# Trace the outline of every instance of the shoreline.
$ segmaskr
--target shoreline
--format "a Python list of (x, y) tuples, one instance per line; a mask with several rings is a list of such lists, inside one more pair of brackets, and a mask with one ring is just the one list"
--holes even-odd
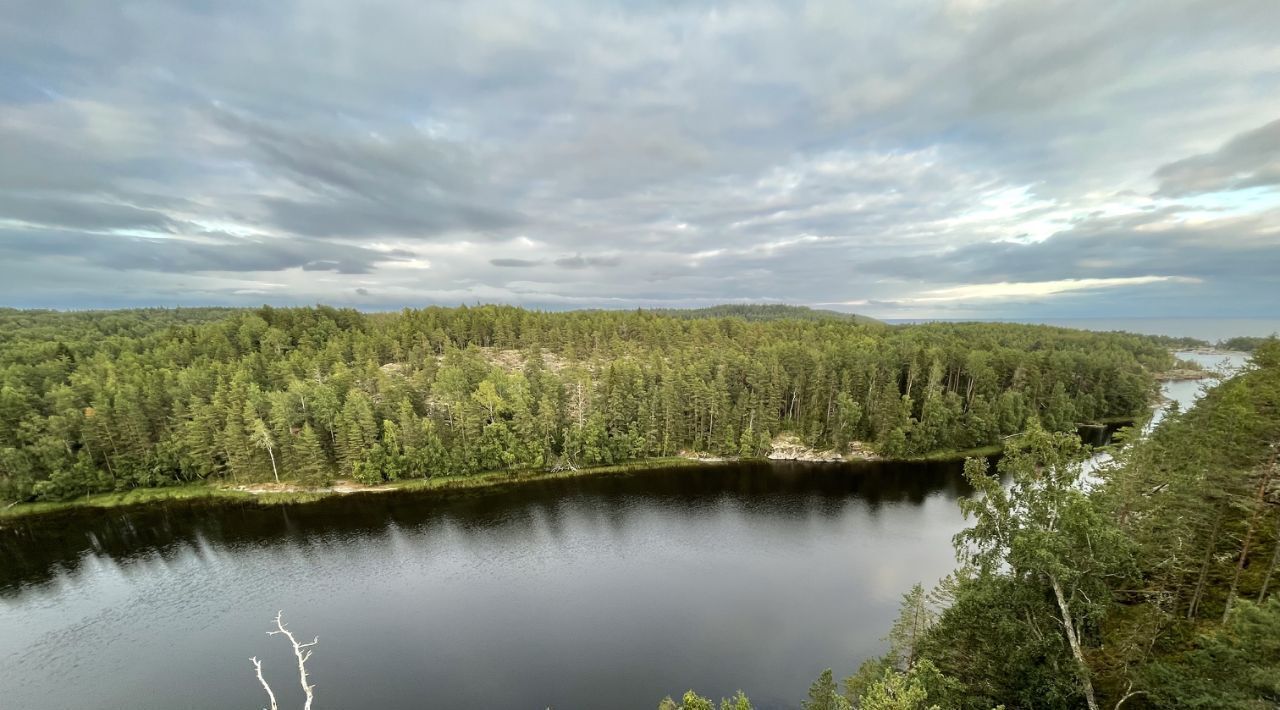
[(1178, 369), (1174, 369), (1165, 372), (1157, 373), (1154, 377), (1157, 382), (1163, 383), (1167, 382), (1196, 381), (1217, 377), (1216, 373), (1206, 370)]
[(491, 489), (549, 480), (615, 474), (631, 474), (666, 468), (718, 465), (743, 462), (826, 464), (893, 463), (920, 463), (958, 461), (973, 457), (991, 457), (1003, 451), (1003, 443), (961, 450), (942, 450), (916, 456), (896, 458), (853, 458), (837, 461), (756, 457), (701, 457), (693, 455), (650, 458), (615, 464), (557, 471), (533, 470), (492, 471), (460, 476), (444, 476), (403, 480), (376, 485), (368, 485), (340, 479), (327, 486), (310, 486), (296, 482), (240, 484), (198, 482), (155, 488), (137, 488), (121, 492), (91, 494), (69, 500), (14, 503), (0, 510), (0, 529), (19, 521), (72, 512), (161, 505), (166, 503), (187, 501), (236, 502), (267, 506), (303, 504), (348, 495), (400, 492), (433, 492), (446, 493)]
[(442, 476), (402, 480), (378, 485), (368, 485), (340, 479), (327, 486), (310, 486), (296, 482), (241, 484), (198, 482), (154, 488), (137, 488), (121, 492), (91, 494), (64, 501), (43, 501), (16, 503), (0, 509), (0, 529), (13, 521), (80, 510), (107, 509), (154, 505), (178, 501), (209, 501), (250, 503), (265, 506), (309, 503), (340, 496), (394, 492), (436, 491), (442, 493), (494, 488), (555, 479), (640, 472), (646, 470), (718, 463), (682, 457), (661, 457), (622, 463), (558, 471), (530, 470), (491, 471), (459, 476)]
[(1242, 356), (1247, 357), (1252, 353), (1244, 351), (1223, 349), (1215, 347), (1197, 347), (1188, 349), (1175, 349), (1171, 352), (1178, 353), (1184, 353), (1209, 356), (1220, 356), (1227, 357)]

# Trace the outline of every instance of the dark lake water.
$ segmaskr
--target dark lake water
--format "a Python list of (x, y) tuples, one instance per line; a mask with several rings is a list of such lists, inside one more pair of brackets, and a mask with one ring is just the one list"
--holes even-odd
[(955, 501), (969, 493), (955, 464), (775, 464), (721, 465), (543, 482), (469, 495), (380, 493), (279, 508), (207, 504), (79, 514), (0, 530), (0, 706), (7, 708), (262, 708), (266, 703), (248, 658), (260, 656), (284, 707), (301, 707), (293, 658), (285, 640), (265, 635), (278, 608), (298, 633), (321, 638), (309, 667), (317, 687), (316, 708), (654, 708), (661, 697), (694, 687), (706, 695), (745, 689), (759, 707), (794, 707), (823, 668), (847, 675), (865, 658), (879, 653), (902, 593), (917, 581), (930, 585), (953, 568), (950, 537), (964, 525)]

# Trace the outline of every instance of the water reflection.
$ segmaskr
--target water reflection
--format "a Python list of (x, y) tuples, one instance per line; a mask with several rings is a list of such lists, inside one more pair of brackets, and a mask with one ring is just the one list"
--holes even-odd
[[(0, 697), (5, 707), (210, 708), (262, 706), (247, 659), (258, 654), (286, 704), (292, 703), (289, 653), (262, 633), (281, 607), (297, 630), (322, 637), (312, 665), (324, 707), (652, 708), (658, 698), (694, 686), (711, 695), (746, 689), (761, 708), (793, 706), (819, 671), (831, 665), (845, 673), (876, 652), (902, 592), (917, 580), (929, 585), (953, 567), (949, 538), (964, 525), (954, 501), (970, 493), (956, 464), (751, 464), (661, 470), (635, 475), (565, 479), (481, 492), (362, 495), (278, 508), (189, 502), (135, 510), (92, 511), (26, 520), (0, 532)], [(1167, 383), (1165, 395), (1188, 406), (1202, 385)]]
[(31, 520), (0, 535), (0, 694), (18, 707), (252, 707), (262, 703), (245, 659), (258, 653), (287, 688), (288, 655), (262, 633), (275, 610), (283, 607), (296, 628), (323, 640), (314, 660), (320, 698), (330, 707), (652, 707), (660, 696), (696, 685), (706, 694), (750, 690), (760, 706), (791, 706), (823, 667), (850, 669), (876, 651), (902, 591), (918, 580), (931, 583), (952, 568), (949, 539), (963, 524), (954, 501), (969, 492), (956, 464), (856, 465), (752, 464), (673, 469), (637, 475), (548, 481), (484, 494), (367, 494), (284, 508), (189, 504)]
[[(501, 492), (407, 493), (339, 497), (311, 504), (270, 507), (221, 502), (183, 502), (118, 511), (78, 511), (17, 521), (0, 532), (0, 597), (11, 597), (53, 580), (73, 581), (82, 564), (107, 562), (124, 567), (161, 564), (191, 553), (198, 559), (213, 558), (213, 547), (236, 551), (257, 545), (326, 545), (336, 540), (422, 532), (442, 527), (462, 529), (480, 537), (500, 530), (503, 536), (540, 537), (534, 533), (551, 532), (550, 539), (562, 538), (564, 510), (582, 511), (582, 495), (591, 497), (590, 521), (624, 530), (626, 513), (651, 501), (692, 516), (732, 499), (766, 513), (784, 500), (803, 499), (804, 511), (773, 510), (836, 517), (855, 499), (872, 514), (885, 504), (921, 504), (930, 496), (942, 493), (954, 499), (967, 494), (968, 488), (952, 463), (830, 465), (795, 463), (753, 463), (653, 471), (640, 475), (554, 480), (521, 484)], [(782, 498), (762, 502), (754, 498)]]

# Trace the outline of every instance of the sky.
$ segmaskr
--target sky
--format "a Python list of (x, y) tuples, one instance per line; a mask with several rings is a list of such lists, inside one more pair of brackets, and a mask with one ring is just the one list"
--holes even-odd
[(0, 16), (0, 306), (72, 308), (330, 303), (374, 310), (433, 304), (511, 303), (546, 309), (698, 306), (732, 302), (793, 303), (886, 317), (1271, 317), (1280, 315), (1280, 6), (1276, 0), (1022, 0), (696, 2), (648, 1), (206, 0), (145, 1), (9, 0)]

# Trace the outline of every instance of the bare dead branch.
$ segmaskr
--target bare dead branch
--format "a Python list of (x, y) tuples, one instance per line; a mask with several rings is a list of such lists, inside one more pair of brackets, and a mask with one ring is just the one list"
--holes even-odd
[(270, 706), (269, 710), (278, 710), (276, 698), (273, 691), (265, 679), (262, 673), (262, 665), (255, 655), (251, 660), (254, 666), (258, 680), (268, 695)]
[(1133, 682), (1129, 681), (1126, 688), (1126, 693), (1118, 701), (1114, 706), (1113, 710), (1118, 710), (1126, 702), (1132, 698), (1141, 695), (1146, 695), (1148, 691), (1140, 690), (1136, 691), (1132, 690), (1133, 686)]
[(306, 699), (304, 705), (304, 710), (311, 710), (314, 686), (308, 683), (308, 676), (305, 664), (312, 654), (310, 648), (318, 644), (318, 636), (308, 643), (299, 643), (293, 634), (286, 627), (282, 620), (282, 610), (277, 613), (275, 621), (277, 627), (275, 631), (267, 631), (268, 635), (283, 634), (291, 643), (298, 665), (301, 686), (304, 691)]

